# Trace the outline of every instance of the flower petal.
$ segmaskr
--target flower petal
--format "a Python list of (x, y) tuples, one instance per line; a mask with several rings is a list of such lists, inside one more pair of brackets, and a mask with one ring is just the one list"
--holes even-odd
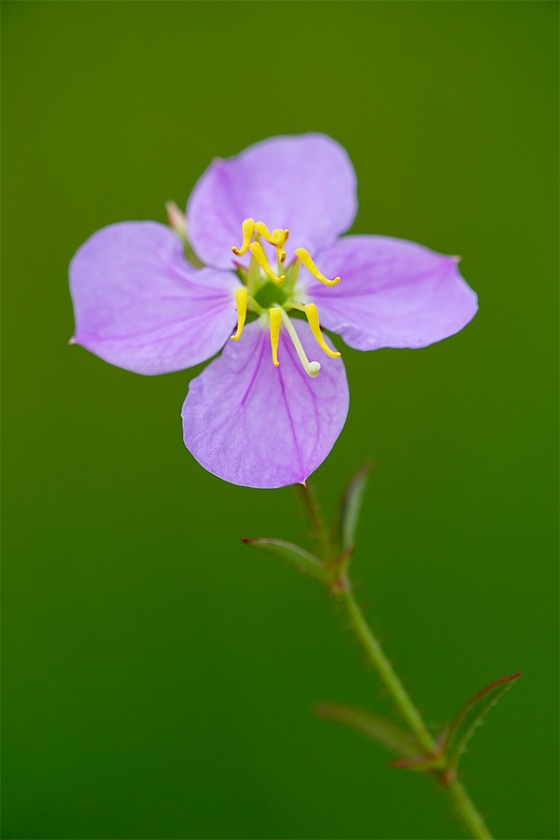
[[(304, 371), (286, 331), (280, 331), (279, 367), (273, 367), (266, 319), (260, 319), (248, 326), (239, 342), (229, 342), (221, 356), (210, 364), (201, 375), (192, 381), (182, 411), (185, 444), (203, 467), (224, 480), (240, 485), (258, 488), (275, 488), (304, 481), (326, 458), (342, 429), (347, 415), (349, 398), (345, 369), (340, 359), (321, 358), (322, 369), (313, 380)], [(294, 325), (310, 358), (317, 358), (317, 348), (306, 324), (294, 320)]]
[(234, 158), (214, 161), (198, 181), (189, 199), (187, 214), (190, 241), (197, 255), (206, 263), (224, 269), (231, 268), (233, 258), (231, 247), (241, 245), (241, 222), (248, 217), (263, 222), (271, 229), (289, 229), (290, 237), (285, 247), (290, 261), (296, 247), (306, 247), (313, 255), (319, 250), (333, 244), (337, 236), (351, 226), (357, 208), (355, 172), (345, 150), (331, 138), (321, 134), (305, 134), (272, 138), (253, 145)]
[(334, 288), (321, 287), (303, 268), (300, 274), (301, 287), (306, 289), (305, 297), (317, 304), (322, 326), (341, 335), (349, 346), (361, 350), (372, 350), (384, 347), (403, 348), (421, 348), (448, 337), (462, 329), (477, 313), (477, 297), (459, 273), (457, 258), (439, 254), (413, 242), (383, 236), (349, 236), (342, 239), (333, 247), (319, 254), (318, 263), (322, 272), (329, 276), (341, 276), (341, 282)]
[(228, 338), (236, 320), (235, 290), (240, 284), (234, 274), (207, 269), (195, 269), (185, 261), (181, 239), (165, 226), (152, 222), (125, 222), (103, 228), (88, 239), (75, 255), (70, 266), (70, 282), (76, 318), (76, 333), (74, 341), (113, 365), (138, 373), (150, 375), (175, 371), (198, 364), (217, 353)]

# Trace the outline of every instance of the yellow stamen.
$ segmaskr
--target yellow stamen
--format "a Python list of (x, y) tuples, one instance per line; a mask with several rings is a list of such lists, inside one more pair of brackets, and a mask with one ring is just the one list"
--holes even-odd
[(246, 318), (248, 293), (247, 292), (247, 287), (243, 286), (236, 290), (235, 296), (237, 311), (238, 323), (236, 333), (230, 338), (233, 340), (239, 340), (242, 334)]
[(277, 284), (281, 284), (286, 280), (285, 275), (277, 276), (271, 269), (269, 265), (264, 251), (259, 242), (254, 242), (249, 245), (249, 249), (254, 257), (271, 281)]
[(287, 238), (288, 231), (280, 229), (276, 229), (271, 232), (263, 222), (256, 222), (254, 225), (254, 230), (268, 242), (273, 245), (278, 246), (282, 246)]
[(315, 378), (318, 374), (321, 368), (320, 362), (314, 361), (310, 361), (307, 356), (297, 333), (289, 317), (283, 308), (280, 311), (282, 319), (294, 346), (295, 349), (305, 371), (311, 378)]
[(249, 218), (244, 220), (242, 224), (242, 232), (243, 240), (240, 250), (232, 246), (232, 252), (237, 256), (243, 256), (249, 248), (251, 241), (255, 224), (254, 220)]
[(287, 241), (289, 237), (289, 230), (287, 229), (282, 230), (278, 229), (273, 231), (273, 235), (278, 238), (282, 236), (282, 241), (276, 245), (277, 255), (278, 260), (280, 264), (284, 264), (286, 257), (286, 252), (283, 247)]
[(322, 350), (331, 358), (338, 358), (341, 356), (340, 352), (333, 351), (327, 344), (322, 334), (319, 322), (318, 312), (316, 305), (312, 303), (308, 303), (303, 308), (306, 315), (313, 335)]
[(270, 336), (273, 366), (279, 366), (278, 355), (278, 351), (279, 337), (282, 318), (282, 312), (277, 306), (269, 309), (270, 325)]
[(295, 254), (315, 279), (319, 280), (322, 283), (327, 286), (333, 286), (339, 283), (341, 278), (337, 276), (334, 280), (330, 280), (323, 275), (316, 267), (308, 251), (303, 248), (296, 248)]
[(278, 263), (283, 264), (286, 258), (286, 253), (283, 247), (289, 236), (289, 231), (284, 229), (274, 229), (271, 233), (263, 222), (256, 222), (254, 226), (255, 232), (269, 243), (276, 247)]

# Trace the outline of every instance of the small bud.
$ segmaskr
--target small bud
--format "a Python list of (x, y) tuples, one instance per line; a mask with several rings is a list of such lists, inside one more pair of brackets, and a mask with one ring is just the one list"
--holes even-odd
[(173, 231), (179, 235), (182, 239), (186, 239), (186, 219), (185, 214), (181, 212), (177, 205), (173, 201), (169, 201), (165, 204), (168, 217), (168, 222)]

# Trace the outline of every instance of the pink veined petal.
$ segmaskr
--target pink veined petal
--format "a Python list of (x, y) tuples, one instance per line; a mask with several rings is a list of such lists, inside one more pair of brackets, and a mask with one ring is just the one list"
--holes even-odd
[(421, 348), (444, 339), (461, 330), (474, 316), (478, 310), (477, 296), (460, 275), (457, 258), (439, 254), (413, 242), (383, 236), (347, 236), (318, 256), (317, 262), (325, 276), (341, 276), (341, 283), (330, 288), (318, 284), (303, 268), (300, 274), (301, 286), (306, 289), (305, 297), (317, 304), (322, 326), (339, 334), (350, 347), (361, 350), (372, 350), (385, 347), (400, 348)]
[[(223, 269), (232, 268), (234, 258), (230, 247), (241, 245), (241, 224), (248, 217), (263, 222), (271, 229), (289, 229), (290, 237), (286, 245), (288, 263), (293, 256), (295, 247), (305, 247), (313, 255), (320, 249), (328, 247), (351, 225), (357, 211), (356, 182), (354, 170), (346, 152), (337, 142), (323, 134), (310, 134), (276, 137), (255, 144), (233, 158), (215, 160), (198, 181), (189, 199), (187, 211), (189, 235), (193, 248), (203, 262)], [(247, 265), (247, 258), (242, 258), (240, 262)]]
[(328, 455), (343, 427), (348, 412), (349, 396), (345, 370), (341, 360), (324, 357), (312, 338), (308, 326), (301, 321), (293, 322), (310, 359), (321, 359), (322, 369), (314, 380), (305, 373), (285, 329), (281, 330), (279, 348), (279, 367), (273, 367), (268, 330), (260, 319), (246, 327), (241, 340), (227, 344), (222, 355), (211, 363), (191, 384), (182, 411), (185, 445), (205, 469), (228, 482), (258, 488), (274, 488), (305, 481)]
[(196, 365), (217, 353), (228, 338), (236, 322), (235, 289), (241, 284), (232, 273), (206, 269), (195, 269), (186, 262), (180, 238), (163, 225), (153, 222), (124, 222), (103, 228), (88, 239), (75, 255), (70, 266), (70, 283), (76, 319), (76, 331), (74, 341), (113, 365), (135, 372), (148, 375), (167, 373)]

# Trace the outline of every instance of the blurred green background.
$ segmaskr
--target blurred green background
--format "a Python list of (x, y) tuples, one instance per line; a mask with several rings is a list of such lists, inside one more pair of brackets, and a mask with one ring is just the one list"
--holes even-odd
[(309, 710), (315, 701), (352, 702), (386, 713), (390, 707), (320, 586), (239, 543), (241, 535), (307, 539), (292, 488), (263, 492), (228, 485), (204, 472), (183, 447), (179, 413), (192, 371), (149, 379), (114, 368), (66, 342), (74, 331), (66, 268), (77, 247), (98, 228), (123, 219), (165, 219), (164, 202), (172, 197), (181, 206), (212, 157), (232, 155), (265, 136), (314, 130), (332, 135), (347, 148), (358, 173), (360, 210), (352, 232), (396, 235), (463, 258), (462, 271), (480, 297), (480, 314), (461, 334), (423, 351), (344, 352), (351, 389), (350, 418), (333, 452), (314, 478), (327, 506), (332, 506), (347, 475), (367, 456), (375, 460), (354, 566), (361, 601), (416, 701), (434, 726), (443, 724), (474, 691), (493, 679), (522, 668), (524, 675), (476, 735), (463, 762), (464, 781), (498, 838), (557, 838), (556, 301), (557, 3), (3, 2), (5, 471), (3, 836), (7, 838), (451, 838), (463, 836), (444, 798), (427, 779), (389, 769), (381, 749), (354, 733), (314, 719)]

